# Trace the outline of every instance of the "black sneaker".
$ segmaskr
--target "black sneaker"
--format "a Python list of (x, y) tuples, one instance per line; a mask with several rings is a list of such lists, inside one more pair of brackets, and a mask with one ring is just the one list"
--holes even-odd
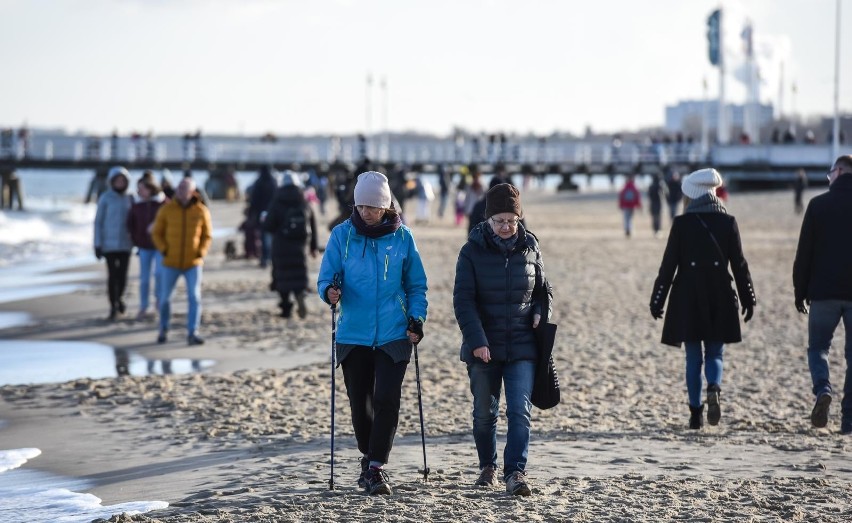
[(194, 334), (190, 334), (187, 339), (187, 343), (191, 346), (204, 344), (205, 340), (200, 337)]
[(360, 488), (365, 489), (367, 485), (366, 478), (367, 473), (369, 468), (369, 459), (365, 457), (361, 457), (359, 461), (360, 461), (361, 472), (358, 479), (357, 483)]
[(494, 466), (487, 466), (482, 469), (478, 478), (474, 484), (476, 486), (493, 486), (496, 482), (496, 472)]
[(165, 344), (167, 341), (167, 331), (165, 330), (161, 330), (158, 335), (157, 342), (159, 344)]
[(531, 495), (531, 490), (525, 479), (525, 473), (521, 471), (514, 471), (506, 479), (506, 491), (512, 495), (527, 496)]
[(712, 384), (708, 386), (707, 393), (707, 398), (706, 402), (708, 411), (707, 412), (707, 421), (709, 425), (717, 425), (719, 422), (721, 417), (720, 396), (720, 387), (716, 384)]
[(365, 475), (365, 489), (368, 494), (373, 495), (389, 495), (393, 493), (386, 473), (381, 469), (370, 466)]
[(814, 407), (811, 414), (811, 421), (814, 427), (818, 428), (822, 428), (827, 425), (828, 419), (829, 408), (832, 401), (832, 397), (830, 392), (824, 392), (818, 396)]
[(305, 296), (303, 292), (296, 294), (297, 309), (297, 313), (300, 319), (304, 319), (307, 314), (307, 310), (305, 300)]

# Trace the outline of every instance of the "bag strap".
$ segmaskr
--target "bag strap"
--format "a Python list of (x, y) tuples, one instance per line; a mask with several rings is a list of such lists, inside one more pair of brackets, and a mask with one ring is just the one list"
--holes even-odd
[(698, 214), (694, 214), (699, 221), (707, 231), (711, 238), (716, 248), (719, 255), (720, 255), (721, 259), (720, 261), (725, 261), (726, 258), (719, 244), (714, 235), (708, 226), (704, 221)]

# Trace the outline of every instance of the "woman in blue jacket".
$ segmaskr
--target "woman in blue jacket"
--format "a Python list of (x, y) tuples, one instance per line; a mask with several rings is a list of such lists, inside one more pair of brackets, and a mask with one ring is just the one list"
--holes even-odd
[(518, 190), (508, 182), (493, 186), (486, 194), (485, 220), (472, 229), (467, 243), (461, 248), (457, 262), (453, 298), (454, 311), (463, 337), (460, 358), (466, 363), (473, 397), (473, 434), (479, 461), (480, 474), (475, 485), (490, 486), (497, 482), (497, 448), (496, 433), (501, 390), (505, 385), (506, 413), (508, 424), (502, 478), (511, 495), (531, 495), (531, 490), (525, 479), (531, 422), (531, 397), (538, 355), (534, 332), (542, 317), (542, 308), (552, 293), (545, 277), (537, 238), (520, 222), (523, 215)]
[(337, 359), (342, 366), (358, 448), (363, 454), (358, 484), (370, 494), (391, 494), (392, 490), (382, 466), (387, 463), (398, 423), (402, 383), (412, 350), (412, 344), (420, 341), (427, 308), (427, 283), (424, 268), (410, 229), (402, 224), (400, 216), (393, 207), (388, 180), (382, 173), (368, 171), (359, 175), (354, 191), (355, 209), (350, 218), (334, 228), (328, 241), (318, 277), (318, 291), (324, 302), (339, 306), (337, 333)]

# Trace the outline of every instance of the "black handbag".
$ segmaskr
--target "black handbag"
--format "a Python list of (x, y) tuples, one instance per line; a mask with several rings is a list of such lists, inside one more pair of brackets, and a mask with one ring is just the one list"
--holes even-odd
[(538, 356), (531, 398), (531, 403), (536, 407), (542, 410), (546, 410), (554, 407), (559, 404), (561, 399), (560, 394), (559, 380), (555, 368), (552, 355), (557, 328), (556, 324), (549, 322), (550, 300), (550, 287), (546, 279), (541, 276), (540, 268), (536, 265), (536, 283), (542, 310), (542, 316), (539, 324), (534, 331)]

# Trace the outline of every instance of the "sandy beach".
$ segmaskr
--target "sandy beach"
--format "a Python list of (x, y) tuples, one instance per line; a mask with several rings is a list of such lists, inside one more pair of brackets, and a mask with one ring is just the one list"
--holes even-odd
[[(155, 321), (106, 323), (105, 284), (70, 294), (2, 304), (0, 310), (29, 312), (34, 323), (0, 331), (3, 340), (91, 340), (156, 359), (211, 359), (217, 364), (198, 373), (73, 380), (61, 384), (0, 386), (0, 449), (38, 447), (43, 453), (26, 467), (91, 481), (105, 505), (134, 500), (163, 500), (170, 507), (136, 516), (113, 516), (109, 521), (163, 522), (386, 521), (797, 521), (852, 522), (852, 437), (839, 435), (839, 399), (833, 404), (828, 428), (813, 429), (808, 419), (813, 402), (806, 359), (807, 321), (794, 308), (791, 275), (801, 217), (793, 213), (793, 192), (733, 193), (727, 208), (737, 217), (758, 300), (754, 319), (743, 327), (744, 342), (727, 346), (722, 392), (723, 417), (719, 426), (689, 431), (682, 351), (659, 343), (662, 323), (651, 318), (647, 306), (666, 240), (652, 236), (648, 212), (636, 215), (634, 237), (625, 239), (614, 195), (528, 191), (523, 195), (528, 227), (540, 237), (546, 270), (554, 288), (555, 323), (560, 325), (554, 355), (562, 387), (563, 403), (550, 411), (534, 411), (528, 472), (535, 494), (525, 499), (512, 498), (501, 488), (472, 487), (477, 471), (470, 419), (471, 401), (465, 367), (458, 359), (460, 334), (451, 308), (455, 261), (466, 234), (446, 219), (412, 227), (429, 277), (429, 316), (419, 351), (430, 476), (424, 483), (413, 360), (404, 384), (400, 427), (387, 468), (395, 494), (371, 498), (357, 488), (358, 463), (341, 371), (337, 372), (335, 491), (329, 491), (330, 311), (314, 294), (309, 301), (310, 314), (305, 320), (278, 318), (268, 274), (249, 261), (225, 261), (222, 240), (217, 240), (204, 269), (202, 331), (208, 343), (189, 348), (180, 334), (187, 308), (178, 288), (173, 341), (157, 346)], [(237, 226), (241, 206), (215, 202), (212, 211), (216, 227)], [(838, 331), (831, 358), (835, 385), (843, 386), (842, 329)], [(128, 304), (136, 305), (136, 279), (130, 279)], [(311, 261), (312, 281), (320, 263)], [(504, 417), (497, 434), (506, 434)]]

